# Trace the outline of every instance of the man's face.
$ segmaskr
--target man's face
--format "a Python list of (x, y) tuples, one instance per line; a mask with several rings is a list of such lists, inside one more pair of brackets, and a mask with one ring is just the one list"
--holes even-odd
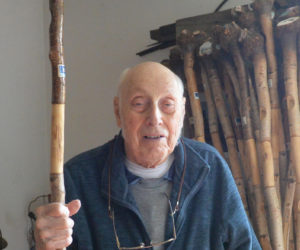
[(114, 103), (115, 107), (115, 112), (118, 125), (121, 128), (125, 143), (125, 149), (127, 158), (132, 161), (145, 167), (154, 167), (166, 160), (173, 151), (181, 132), (185, 110), (185, 100), (182, 96), (178, 85), (173, 74), (165, 67), (157, 63), (143, 63), (130, 70), (120, 91), (121, 91), (119, 98), (116, 98)]

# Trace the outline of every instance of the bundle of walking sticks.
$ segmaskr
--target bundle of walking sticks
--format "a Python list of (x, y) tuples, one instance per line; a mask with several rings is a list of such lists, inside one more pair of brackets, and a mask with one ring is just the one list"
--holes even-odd
[(211, 27), (209, 31), (183, 29), (177, 37), (177, 47), (170, 50), (170, 58), (163, 62), (185, 81), (189, 107), (186, 112), (192, 117), (186, 127), (189, 127), (188, 135), (199, 141), (212, 143), (223, 156), (227, 159), (247, 213), (263, 249), (300, 249), (300, 115), (299, 106), (300, 84), (300, 69), (298, 65), (300, 58), (300, 7), (296, 6), (274, 12), (272, 0), (256, 0), (252, 5), (237, 7), (231, 10), (232, 22)]

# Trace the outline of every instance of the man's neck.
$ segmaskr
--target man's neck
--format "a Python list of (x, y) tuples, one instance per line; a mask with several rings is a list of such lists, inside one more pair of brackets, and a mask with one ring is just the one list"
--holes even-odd
[(171, 154), (164, 162), (158, 165), (154, 168), (146, 168), (133, 162), (132, 162), (126, 158), (125, 163), (126, 166), (129, 172), (144, 179), (159, 178), (160, 178), (166, 174), (170, 168), (174, 160), (174, 154)]

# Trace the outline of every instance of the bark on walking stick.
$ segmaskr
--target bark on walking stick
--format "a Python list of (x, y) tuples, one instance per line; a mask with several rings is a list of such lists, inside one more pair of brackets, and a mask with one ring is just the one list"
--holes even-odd
[(65, 102), (65, 69), (64, 62), (63, 39), (63, 0), (50, 0), (50, 9), (52, 18), (50, 28), (50, 52), (49, 56), (52, 64), (52, 80), (53, 84), (52, 93), (52, 118), (51, 141), (51, 167), (50, 172), (51, 196), (52, 202), (58, 202), (65, 203), (64, 179), (63, 174), (64, 150), (64, 124)]
[(251, 221), (255, 231), (257, 234), (257, 224), (254, 217), (255, 213), (255, 202), (254, 191), (252, 182), (251, 177), (251, 172), (245, 152), (244, 142), (239, 112), (237, 104), (237, 100), (234, 97), (234, 92), (228, 74), (223, 67), (222, 73), (222, 77), (223, 81), (228, 104), (229, 104), (231, 115), (231, 119), (235, 132), (238, 148), (240, 155), (241, 161), (241, 165), (244, 172), (245, 179), (246, 185), (246, 191), (248, 199), (248, 203)]
[(230, 10), (233, 17), (240, 27), (244, 28), (251, 29), (254, 27), (257, 27), (258, 23), (258, 21), (256, 15), (252, 6), (252, 4), (248, 4), (248, 5), (241, 6), (237, 6)]
[(185, 82), (186, 81), (184, 73), (183, 60), (181, 57), (181, 52), (180, 48), (176, 46), (177, 47), (172, 48), (170, 51), (169, 57), (170, 61), (170, 68), (174, 73), (180, 77), (183, 82)]
[(237, 77), (236, 72), (233, 66), (229, 60), (226, 58), (230, 55), (220, 52), (220, 54), (219, 58), (222, 64), (222, 65), (229, 77), (234, 89), (235, 98), (236, 98), (239, 109), (240, 112), (241, 110), (241, 103), (240, 90), (239, 81)]
[(195, 73), (193, 68), (194, 64), (194, 56), (195, 42), (193, 34), (187, 30), (183, 30), (177, 40), (179, 44), (183, 51), (184, 57), (184, 67), (185, 75), (187, 82), (188, 91), (190, 99), (190, 102), (194, 120), (195, 139), (199, 141), (204, 142), (205, 141), (203, 117), (199, 94), (197, 86)]
[[(186, 80), (184, 74), (184, 70), (183, 61), (181, 57), (182, 52), (181, 52), (180, 48), (177, 46), (170, 50), (169, 59), (169, 65), (171, 70), (178, 76), (179, 76), (184, 84), (184, 95), (186, 95)], [(194, 136), (194, 130), (193, 125), (191, 121), (192, 116), (189, 98), (187, 98), (185, 108), (186, 106), (186, 114), (184, 120), (183, 133), (186, 137), (191, 138), (195, 137)]]
[(289, 167), (288, 180), (286, 189), (285, 190), (285, 195), (283, 209), (283, 232), (285, 247), (285, 249), (289, 249), (289, 245), (290, 241), (289, 242), (290, 237), (289, 237), (291, 226), (293, 223), (291, 218), (292, 218), (293, 203), (296, 185), (295, 177), (294, 175), (294, 171), (290, 165)]
[(218, 113), (219, 118), (222, 125), (223, 130), (228, 150), (229, 156), (230, 165), (236, 184), (238, 188), (246, 211), (249, 217), (249, 211), (246, 197), (245, 188), (241, 166), (236, 146), (236, 142), (231, 123), (227, 112), (225, 103), (224, 99), (222, 95), (222, 90), (219, 78), (217, 76), (217, 71), (210, 58), (205, 58), (204, 61), (205, 67), (208, 73), (209, 80), (212, 90)]
[(284, 249), (282, 225), (281, 208), (278, 196), (275, 184), (274, 173), (274, 167), (271, 140), (271, 107), (269, 91), (267, 83), (267, 64), (264, 49), (264, 41), (262, 36), (258, 33), (251, 31), (243, 30), (247, 31), (243, 36), (243, 44), (244, 52), (250, 59), (251, 57), (254, 67), (254, 72), (259, 105), (260, 125), (260, 131), (261, 147), (263, 154), (262, 162), (263, 164), (264, 182), (265, 192), (269, 209), (271, 229), (271, 238), (274, 249)]
[[(240, 118), (240, 116), (236, 99), (234, 96), (234, 92), (228, 75), (223, 68), (222, 73), (222, 77), (224, 85), (225, 91), (225, 92), (230, 109), (231, 115), (231, 119), (235, 133), (236, 138), (238, 147), (242, 162), (242, 165), (246, 164), (247, 161), (245, 155), (244, 144)], [(247, 180), (250, 176), (250, 172), (246, 170), (246, 167), (243, 167)]]
[[(251, 110), (250, 111), (252, 124), (254, 132), (254, 136), (256, 141), (256, 147), (257, 153), (258, 165), (261, 166), (262, 164), (262, 156), (260, 132), (260, 124), (259, 113), (259, 109), (258, 105), (254, 88), (252, 82), (251, 77), (248, 78), (250, 99)], [(263, 170), (262, 168), (258, 169), (260, 170), (261, 179), (263, 179)]]
[(211, 44), (210, 39), (202, 32), (197, 35), (202, 39), (199, 50), (199, 56), (203, 58), (202, 62), (203, 62), (208, 77), (208, 81), (212, 91), (212, 93), (217, 110), (219, 119), (222, 126), (228, 150), (229, 155), (229, 159), (232, 173), (239, 191), (246, 211), (249, 216), (248, 206), (246, 197), (245, 188), (244, 182), (238, 154), (236, 147), (236, 142), (235, 137), (231, 123), (227, 112), (220, 81), (216, 68), (210, 56), (206, 56), (207, 54), (203, 53), (203, 47), (205, 47), (205, 51), (207, 45)]
[[(228, 71), (224, 68), (222, 68), (222, 78), (225, 90), (225, 94), (227, 101), (228, 102), (231, 115), (230, 115), (237, 142), (238, 148), (242, 162), (241, 163), (247, 183), (250, 179), (250, 169), (246, 166), (247, 164), (247, 160), (245, 155), (245, 151), (243, 137), (242, 131), (241, 120), (239, 111), (238, 106), (239, 106), (238, 101), (238, 100), (235, 96), (231, 80), (232, 77), (237, 80), (234, 72), (230, 72), (234, 74), (229, 77)], [(220, 58), (218, 57), (219, 62)]]
[[(298, 57), (297, 55), (298, 60), (297, 61), (298, 65), (300, 65), (300, 34), (298, 34), (297, 41), (297, 53)], [(298, 76), (297, 74), (298, 78), (297, 76), (298, 82), (298, 98), (300, 95), (300, 70), (298, 70)], [(300, 104), (300, 99), (299, 101), (299, 106)]]
[[(270, 62), (270, 68), (268, 64), (268, 82), (271, 98), (271, 110), (272, 124), (271, 122), (272, 133), (271, 142), (273, 154), (273, 160), (275, 181), (278, 194), (279, 201), (281, 201), (280, 189), (279, 166), (279, 128), (283, 129), (281, 124), (281, 128), (279, 123), (283, 124), (281, 121), (279, 103), (277, 85), (277, 71), (276, 58), (274, 52), (274, 46), (272, 24), (271, 13), (273, 2), (268, 0), (266, 1), (256, 1), (255, 6), (258, 10), (260, 19), (262, 23), (262, 31), (266, 37), (266, 46), (267, 56), (268, 60), (274, 60)], [(253, 8), (249, 4), (247, 8), (246, 6), (241, 7), (237, 7), (232, 10), (232, 13), (234, 13), (242, 27), (246, 28), (255, 32), (258, 32), (259, 28), (259, 23)], [(284, 167), (287, 168), (286, 164)]]
[(207, 105), (208, 113), (208, 119), (209, 129), (213, 145), (219, 152), (222, 156), (224, 159), (224, 154), (222, 144), (220, 139), (219, 130), (218, 118), (217, 117), (215, 104), (212, 98), (212, 95), (210, 87), (208, 81), (208, 79), (206, 71), (202, 63), (200, 62), (199, 62), (201, 70), (201, 80), (204, 89), (205, 97)]
[[(247, 183), (247, 187), (252, 191), (251, 185), (252, 187), (250, 176), (250, 170), (246, 160), (245, 149), (242, 127), (241, 118), (241, 107), (240, 88), (239, 84), (234, 67), (228, 59), (229, 54), (222, 52), (224, 51), (219, 51), (217, 60), (220, 62), (222, 68), (223, 68), (222, 72), (225, 90), (228, 96), (228, 101), (231, 108), (232, 116), (232, 123), (235, 129), (238, 147), (243, 164), (244, 174), (245, 172)], [(232, 88), (230, 83), (230, 82), (232, 83)]]
[(272, 249), (270, 243), (266, 218), (264, 206), (263, 194), (261, 189), (260, 172), (258, 166), (257, 155), (254, 137), (253, 138), (253, 133), (250, 115), (249, 102), (248, 86), (247, 81), (247, 75), (243, 59), (242, 58), (238, 44), (238, 41), (240, 37), (240, 31), (235, 23), (233, 23), (225, 26), (217, 28), (220, 44), (223, 49), (231, 53), (237, 70), (238, 77), (240, 84), (240, 94), (242, 102), (241, 103), (241, 112), (243, 131), (245, 143), (245, 150), (247, 154), (247, 157), (251, 171), (253, 185), (256, 202), (256, 207), (255, 216), (257, 224), (258, 230), (258, 238), (263, 249)]
[[(259, 109), (258, 105), (254, 88), (252, 82), (251, 77), (248, 78), (249, 87), (250, 101), (251, 109), (250, 111), (252, 124), (255, 136), (256, 141), (259, 142), (260, 142), (260, 126), (259, 113)], [(258, 145), (261, 143), (257, 143)], [(260, 155), (259, 153), (258, 155)]]
[[(247, 187), (248, 191), (248, 196), (253, 202), (249, 202), (250, 211), (253, 216), (254, 213), (252, 208), (255, 202), (252, 197), (254, 191), (251, 178), (251, 170), (247, 159), (246, 148), (246, 144), (243, 137), (243, 131), (241, 115), (243, 112), (241, 107), (242, 103), (240, 96), (240, 88), (238, 79), (236, 75), (236, 71), (234, 67), (228, 59), (230, 55), (220, 50), (218, 60), (222, 66), (223, 70), (222, 69), (223, 80), (225, 88), (225, 92), (227, 93), (228, 97), (229, 106), (232, 113), (232, 123), (234, 124), (235, 132), (237, 140), (238, 147), (242, 161), (243, 168), (246, 180)], [(253, 224), (256, 219), (252, 218)], [(232, 88), (230, 83), (230, 82), (232, 83)], [(244, 104), (248, 104), (245, 101)]]
[[(277, 24), (277, 28), (279, 37), (280, 38), (283, 55), (284, 77), (287, 106), (289, 125), (290, 138), (291, 142), (291, 160), (293, 167), (294, 165), (296, 180), (297, 184), (296, 189), (300, 186), (300, 156), (299, 152), (300, 146), (300, 124), (299, 105), (297, 81), (297, 45), (296, 41), (297, 37), (297, 32), (300, 26), (300, 17), (293, 17), (282, 21)], [(296, 235), (296, 243), (297, 249), (300, 249), (300, 193), (297, 189), (295, 197), (295, 215), (297, 223), (295, 227)]]
[(300, 195), (300, 183), (296, 183), (296, 187), (294, 201), (293, 209), (294, 213), (294, 227), (296, 242), (295, 241), (296, 247), (296, 249), (299, 250), (300, 248), (300, 232), (299, 234), (300, 228), (299, 226), (300, 222), (300, 203), (299, 199)]
[[(280, 172), (284, 173), (288, 167), (288, 163), (286, 150), (285, 143), (285, 139), (282, 121), (280, 103), (278, 93), (278, 80), (277, 61), (275, 51), (275, 45), (273, 31), (273, 21), (272, 19), (273, 11), (272, 11), (274, 0), (256, 0), (254, 3), (254, 8), (258, 13), (261, 29), (262, 32), (265, 38), (265, 45), (267, 61), (268, 77), (268, 81), (270, 96), (271, 103), (272, 135), (272, 143), (274, 166), (276, 171), (280, 168)], [(276, 178), (276, 183), (278, 186), (278, 180)], [(282, 176), (282, 178), (286, 178), (286, 176)]]
[(295, 243), (296, 245), (296, 240), (294, 238), (294, 225), (293, 220), (294, 222), (293, 215), (293, 210), (292, 212), (291, 221), (290, 225), (289, 240), (289, 248), (287, 249), (291, 250), (295, 250), (296, 248)]

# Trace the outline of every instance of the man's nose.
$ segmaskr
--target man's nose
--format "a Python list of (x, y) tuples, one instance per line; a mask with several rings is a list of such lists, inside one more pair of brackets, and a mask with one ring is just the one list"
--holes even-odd
[(162, 124), (162, 116), (161, 111), (157, 105), (152, 105), (149, 111), (148, 124), (154, 126)]

